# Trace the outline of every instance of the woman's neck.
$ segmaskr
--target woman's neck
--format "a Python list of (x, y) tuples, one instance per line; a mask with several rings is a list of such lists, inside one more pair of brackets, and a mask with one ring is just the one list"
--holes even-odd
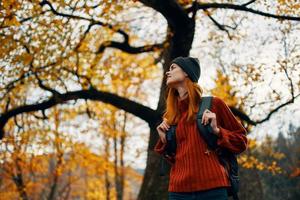
[(186, 95), (187, 97), (188, 92), (187, 88), (183, 86), (180, 86), (176, 87), (176, 88), (178, 95), (178, 99), (180, 100), (185, 99)]
[(184, 99), (189, 95), (186, 94), (188, 94), (187, 90), (186, 92), (180, 95), (179, 96), (178, 98), (180, 101)]

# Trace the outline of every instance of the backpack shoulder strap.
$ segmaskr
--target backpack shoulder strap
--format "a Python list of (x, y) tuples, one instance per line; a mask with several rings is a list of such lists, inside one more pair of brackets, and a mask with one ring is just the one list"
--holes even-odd
[[(217, 147), (217, 142), (218, 136), (214, 134), (212, 128), (209, 124), (205, 125), (201, 124), (203, 113), (205, 109), (209, 109), (211, 108), (212, 96), (211, 96), (202, 97), (199, 107), (199, 110), (197, 114), (197, 124), (200, 136), (202, 136), (210, 149), (215, 150)], [(228, 170), (229, 178), (231, 185), (229, 189), (227, 190), (229, 196), (233, 196), (233, 200), (239, 200), (238, 194), (239, 186), (238, 166), (237, 159), (235, 155), (229, 152), (228, 152), (226, 160), (224, 156), (225, 155), (218, 155), (218, 157), (222, 165)], [(226, 163), (230, 164), (229, 165), (229, 169), (228, 169), (224, 166), (228, 165)]]
[(205, 125), (201, 124), (203, 113), (206, 109), (210, 109), (211, 108), (212, 100), (213, 96), (204, 96), (206, 97), (201, 97), (201, 99), (198, 112), (197, 115), (197, 126), (200, 134), (206, 142), (209, 148), (213, 150), (217, 148), (217, 141), (218, 137), (215, 133), (214, 135), (212, 128), (209, 123)]

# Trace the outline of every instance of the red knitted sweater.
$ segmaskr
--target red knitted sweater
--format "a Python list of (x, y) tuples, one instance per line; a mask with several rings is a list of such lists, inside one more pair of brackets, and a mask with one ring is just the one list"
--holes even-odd
[[(189, 98), (178, 101), (178, 106), (181, 113), (181, 116), (176, 129), (176, 135), (177, 149), (174, 163), (169, 160), (171, 167), (168, 192), (188, 192), (204, 190), (225, 186), (230, 186), (229, 180), (227, 177), (227, 173), (219, 161), (216, 152), (212, 151), (209, 153), (204, 153), (207, 149), (207, 145), (204, 140), (199, 134), (196, 122), (189, 124), (184, 122), (186, 121)], [(241, 153), (247, 149), (247, 143), (246, 130), (237, 120), (225, 102), (218, 97), (213, 97), (212, 100), (211, 111), (216, 113), (217, 125), (220, 130), (217, 142), (218, 145), (236, 153)], [(160, 154), (162, 153), (165, 146), (160, 139), (159, 139), (154, 148), (154, 151)]]

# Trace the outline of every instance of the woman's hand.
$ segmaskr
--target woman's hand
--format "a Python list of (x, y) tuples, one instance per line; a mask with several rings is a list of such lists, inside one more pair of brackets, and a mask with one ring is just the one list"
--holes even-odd
[(213, 130), (214, 134), (219, 135), (219, 133), (220, 129), (217, 126), (216, 114), (207, 109), (206, 109), (203, 114), (201, 123), (205, 125), (209, 123)]
[(156, 129), (159, 135), (161, 140), (163, 143), (167, 143), (166, 139), (166, 135), (165, 133), (170, 127), (167, 123), (167, 119), (166, 121), (165, 117), (161, 124), (158, 125)]

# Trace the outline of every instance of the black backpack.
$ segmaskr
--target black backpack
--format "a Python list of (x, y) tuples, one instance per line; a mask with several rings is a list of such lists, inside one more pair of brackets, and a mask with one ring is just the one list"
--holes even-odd
[[(209, 123), (205, 125), (201, 124), (203, 112), (207, 109), (210, 109), (211, 107), (212, 96), (202, 97), (197, 115), (197, 124), (200, 135), (206, 142), (210, 150), (216, 150), (220, 162), (225, 168), (228, 173), (231, 186), (227, 188), (228, 196), (232, 196), (234, 200), (238, 200), (239, 182), (238, 169), (237, 154), (231, 152), (224, 148), (217, 149), (217, 142), (218, 136), (214, 134), (212, 128)], [(174, 156), (176, 152), (176, 125), (171, 125), (166, 133), (166, 137), (167, 143), (164, 151), (162, 155), (161, 162), (160, 177), (165, 175), (166, 168), (165, 163), (166, 165), (166, 159), (165, 161), (167, 155)]]

